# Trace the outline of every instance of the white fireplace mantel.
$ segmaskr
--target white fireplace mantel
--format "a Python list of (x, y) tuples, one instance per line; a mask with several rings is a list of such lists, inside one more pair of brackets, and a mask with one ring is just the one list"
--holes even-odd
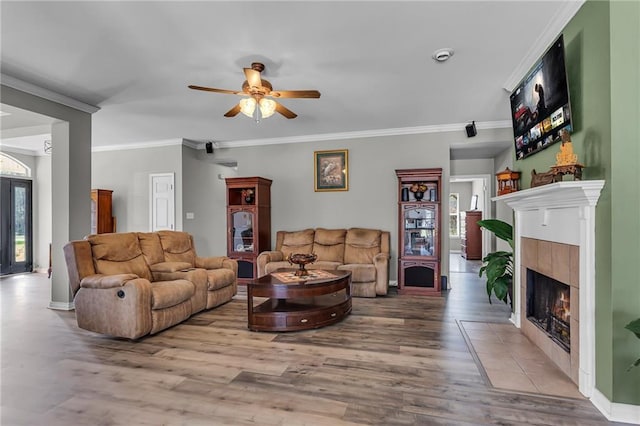
[(580, 246), (579, 287), (579, 372), (578, 383), (580, 392), (588, 397), (592, 397), (595, 387), (595, 208), (605, 181), (601, 180), (589, 180), (587, 181), (564, 181), (515, 192), (492, 198), (493, 201), (504, 202), (515, 211), (514, 241), (516, 245), (514, 256), (514, 312), (511, 320), (519, 329), (521, 325), (521, 282), (521, 267), (520, 238), (525, 237)]
[(601, 190), (606, 182), (603, 180), (591, 180), (587, 181), (574, 181), (558, 182), (529, 189), (514, 192), (497, 197), (492, 198), (493, 201), (503, 201), (515, 211), (524, 210), (536, 210), (542, 208), (560, 208), (586, 206), (595, 206), (599, 198)]

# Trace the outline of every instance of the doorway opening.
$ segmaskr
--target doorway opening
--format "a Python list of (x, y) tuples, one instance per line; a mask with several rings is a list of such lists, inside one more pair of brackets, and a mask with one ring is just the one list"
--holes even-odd
[(490, 251), (491, 237), (489, 233), (485, 232), (480, 233), (479, 239), (471, 241), (471, 235), (477, 235), (466, 231), (467, 216), (482, 219), (491, 217), (491, 201), (489, 193), (491, 175), (456, 175), (449, 178), (449, 201), (448, 205), (449, 221), (449, 239), (450, 255), (463, 256), (465, 251), (471, 248), (470, 244), (477, 245), (475, 251), (482, 255), (476, 257), (482, 258)]

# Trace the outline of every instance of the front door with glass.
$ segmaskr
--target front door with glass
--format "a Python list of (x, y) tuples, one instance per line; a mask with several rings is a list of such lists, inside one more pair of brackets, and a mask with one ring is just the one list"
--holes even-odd
[(2, 177), (0, 184), (0, 239), (1, 243), (0, 254), (0, 275), (32, 271), (32, 197), (31, 192), (32, 184), (30, 180)]

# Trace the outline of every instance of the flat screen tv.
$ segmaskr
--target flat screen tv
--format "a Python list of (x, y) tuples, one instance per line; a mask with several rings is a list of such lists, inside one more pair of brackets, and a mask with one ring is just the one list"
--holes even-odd
[(516, 155), (516, 159), (521, 159), (531, 155), (561, 140), (563, 133), (572, 131), (572, 125), (568, 83), (565, 66), (563, 35), (557, 39), (512, 92), (510, 98)]

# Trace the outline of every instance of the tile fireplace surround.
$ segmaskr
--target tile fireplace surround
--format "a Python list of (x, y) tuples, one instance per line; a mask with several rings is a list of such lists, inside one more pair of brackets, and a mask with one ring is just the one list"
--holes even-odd
[[(587, 397), (592, 397), (595, 385), (595, 208), (605, 181), (599, 180), (558, 182), (493, 198), (493, 200), (504, 202), (515, 211), (514, 240), (516, 244), (514, 278), (514, 312), (511, 320), (534, 343), (548, 355), (578, 386), (580, 392)], [(571, 353), (567, 353), (557, 345), (543, 332), (526, 318), (526, 268), (535, 270), (570, 286), (571, 326)]]

